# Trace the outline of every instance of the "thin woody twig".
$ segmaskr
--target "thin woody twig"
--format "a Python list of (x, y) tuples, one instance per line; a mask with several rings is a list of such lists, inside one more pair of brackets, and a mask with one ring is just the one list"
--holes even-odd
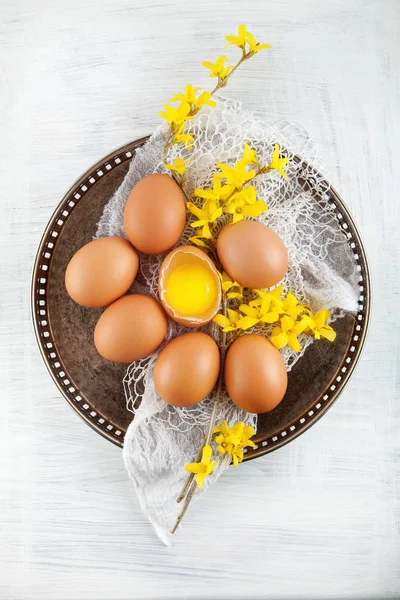
[[(227, 339), (226, 332), (221, 331), (220, 358), (220, 370), (216, 393), (216, 394), (206, 438), (199, 452), (199, 456), (201, 457), (203, 448), (211, 443), (214, 428), (222, 395), (224, 369), (226, 353), (226, 343)], [(191, 474), (186, 483), (177, 501), (178, 502), (182, 501), (186, 496), (185, 502), (179, 515), (171, 531), (172, 535), (176, 531), (186, 512), (196, 490), (196, 484), (194, 480), (194, 474)], [(224, 294), (223, 305), (223, 313), (226, 317), (227, 309), (227, 304), (226, 297)]]
[[(251, 57), (243, 51), (242, 57), (229, 73), (226, 78), (222, 80), (219, 77), (217, 83), (215, 87), (210, 93), (210, 98), (219, 90), (227, 85), (229, 79), (242, 63)], [(176, 126), (171, 128), (169, 133), (165, 144), (163, 150), (163, 160), (164, 164), (167, 163), (167, 154), (169, 149), (173, 144), (174, 135), (180, 127)], [(200, 108), (193, 108), (188, 114), (184, 122), (189, 118), (195, 116), (199, 112)]]
[[(185, 497), (194, 478), (194, 473), (190, 473), (184, 486), (180, 494), (177, 499), (177, 503), (180, 503)], [(199, 462), (202, 456), (202, 451), (203, 447), (201, 447), (196, 458), (195, 462)]]
[(171, 531), (171, 534), (174, 534), (183, 518), (195, 492), (196, 487), (196, 483), (192, 480), (188, 490), (188, 492), (185, 503), (183, 506), (182, 510), (177, 519)]

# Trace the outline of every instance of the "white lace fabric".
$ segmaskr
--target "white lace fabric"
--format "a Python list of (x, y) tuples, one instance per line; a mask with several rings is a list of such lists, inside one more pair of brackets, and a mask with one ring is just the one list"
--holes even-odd
[[(355, 262), (344, 233), (329, 202), (323, 203), (328, 191), (326, 182), (319, 173), (321, 169), (314, 142), (302, 127), (284, 121), (271, 126), (254, 118), (252, 114), (243, 111), (239, 103), (219, 98), (215, 109), (202, 111), (189, 125), (188, 130), (195, 138), (192, 159), (185, 174), (185, 192), (189, 198), (197, 187), (209, 187), (218, 162), (233, 164), (242, 156), (245, 140), (256, 150), (261, 164), (269, 164), (273, 143), (277, 142), (290, 153), (286, 180), (276, 173), (260, 176), (254, 182), (259, 198), (264, 200), (270, 209), (258, 218), (278, 233), (288, 249), (289, 267), (283, 282), (300, 300), (309, 303), (314, 311), (323, 308), (333, 311), (332, 321), (346, 312), (357, 312), (358, 276)], [(175, 408), (162, 401), (155, 392), (152, 374), (157, 352), (129, 366), (124, 382), (127, 407), (135, 416), (126, 433), (123, 454), (125, 466), (133, 482), (142, 508), (161, 540), (168, 546), (171, 542), (170, 531), (181, 508), (176, 499), (185, 480), (184, 465), (195, 460), (210, 418), (213, 402), (213, 394), (195, 407)], [(123, 211), (128, 195), (136, 183), (146, 175), (157, 172), (165, 172), (162, 160), (162, 150), (165, 139), (165, 129), (161, 126), (143, 146), (137, 149), (123, 182), (106, 206), (98, 226), (96, 237), (117, 235), (126, 237), (123, 227)], [(158, 299), (158, 275), (164, 255), (140, 255), (140, 275), (130, 291), (148, 294)], [(224, 394), (219, 410), (218, 421), (225, 419), (231, 424), (239, 420), (257, 428), (257, 416), (242, 411)], [(304, 335), (299, 337), (303, 350), (297, 354), (287, 347), (281, 350), (288, 372), (302, 356), (314, 339)], [(219, 457), (217, 466), (204, 489), (215, 481), (229, 465), (227, 457)], [(188, 330), (171, 320), (165, 342)], [(188, 158), (188, 152), (181, 145), (171, 148), (168, 157), (170, 162), (179, 157)], [(186, 244), (194, 232), (189, 222), (196, 219), (189, 219), (178, 245)], [(209, 333), (218, 342), (219, 328), (212, 323), (199, 330)], [(305, 191), (300, 180), (312, 177), (312, 193)], [(294, 158), (299, 156), (311, 166), (299, 165)], [(269, 330), (264, 325), (263, 334), (268, 336)], [(257, 327), (249, 332), (258, 332)]]

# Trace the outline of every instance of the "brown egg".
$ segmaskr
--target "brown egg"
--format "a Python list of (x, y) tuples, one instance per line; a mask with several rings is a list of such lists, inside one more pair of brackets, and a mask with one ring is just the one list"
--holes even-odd
[(158, 254), (169, 250), (179, 239), (184, 229), (186, 221), (186, 208), (183, 193), (175, 181), (166, 174), (153, 174), (145, 177), (135, 185), (128, 198), (124, 213), (124, 228), (130, 242), (140, 251), (147, 254)]
[(221, 283), (215, 265), (203, 251), (193, 246), (180, 246), (169, 253), (161, 265), (159, 276), (159, 290), (161, 302), (168, 315), (175, 321), (188, 327), (199, 327), (209, 322), (219, 310), (221, 299)]
[(65, 275), (65, 284), (68, 293), (75, 302), (86, 307), (104, 307), (126, 293), (133, 282), (137, 273), (139, 262), (137, 253), (128, 241), (119, 237), (105, 237), (90, 242), (81, 248), (72, 258), (67, 267)]
[(288, 255), (287, 250), (281, 238), (270, 228), (260, 222), (248, 220), (243, 220), (235, 224), (226, 225), (219, 234), (217, 241), (217, 252), (224, 269), (230, 276), (244, 287), (255, 288), (268, 288), (278, 283), (285, 275), (288, 265)]
[(205, 399), (215, 386), (218, 378), (220, 367), (220, 355), (218, 347), (214, 340), (206, 334), (199, 332), (191, 332), (177, 337), (169, 342), (161, 351), (156, 360), (154, 368), (154, 382), (157, 393), (167, 403), (177, 407), (185, 407), (193, 405)]
[(287, 388), (287, 373), (283, 359), (278, 350), (263, 336), (254, 334), (248, 334), (240, 337), (232, 343), (227, 353), (224, 372), (226, 388), (229, 396), (235, 404), (244, 410), (251, 413), (262, 413), (270, 411), (278, 405), (284, 396)]
[(149, 355), (155, 351), (165, 338), (167, 327), (167, 317), (161, 306), (155, 299), (139, 294), (131, 294), (121, 298), (109, 306), (103, 313), (97, 323), (94, 334), (94, 342), (99, 353), (106, 359), (117, 362), (129, 363)]

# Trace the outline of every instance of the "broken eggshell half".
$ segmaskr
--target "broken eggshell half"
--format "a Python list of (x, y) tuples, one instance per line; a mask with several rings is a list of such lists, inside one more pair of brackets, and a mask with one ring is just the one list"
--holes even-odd
[(221, 285), (219, 276), (215, 265), (209, 257), (201, 250), (193, 246), (187, 245), (176, 248), (167, 255), (161, 266), (159, 276), (159, 291), (161, 303), (169, 316), (175, 321), (187, 327), (198, 328), (211, 321), (218, 311), (221, 303)]

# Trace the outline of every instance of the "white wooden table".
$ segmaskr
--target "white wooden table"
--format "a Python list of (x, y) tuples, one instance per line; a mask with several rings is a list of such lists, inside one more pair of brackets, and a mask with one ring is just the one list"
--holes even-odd
[[(399, 111), (399, 43), (400, 5), (397, 0), (283, 0), (279, 1), (203, 0), (198, 3), (174, 0), (68, 0), (3, 0), (0, 4), (0, 93), (1, 113), (0, 318), (1, 411), (0, 460), (0, 598), (17, 599), (239, 598), (379, 598), (400, 596), (400, 463), (399, 342)], [(216, 58), (223, 47), (225, 34), (233, 32), (241, 21), (275, 49), (256, 57), (235, 77), (226, 92), (271, 121), (283, 118), (300, 122), (317, 138), (330, 181), (341, 193), (361, 228), (371, 263), (375, 297), (369, 339), (358, 369), (338, 402), (315, 427), (285, 448), (229, 472), (190, 512), (172, 550), (163, 547), (143, 517), (122, 464), (120, 451), (88, 428), (58, 394), (43, 365), (33, 337), (29, 306), (29, 289), (34, 253), (49, 215), (75, 177), (110, 150), (153, 130), (162, 104), (188, 81), (206, 87), (210, 82), (199, 62)]]

